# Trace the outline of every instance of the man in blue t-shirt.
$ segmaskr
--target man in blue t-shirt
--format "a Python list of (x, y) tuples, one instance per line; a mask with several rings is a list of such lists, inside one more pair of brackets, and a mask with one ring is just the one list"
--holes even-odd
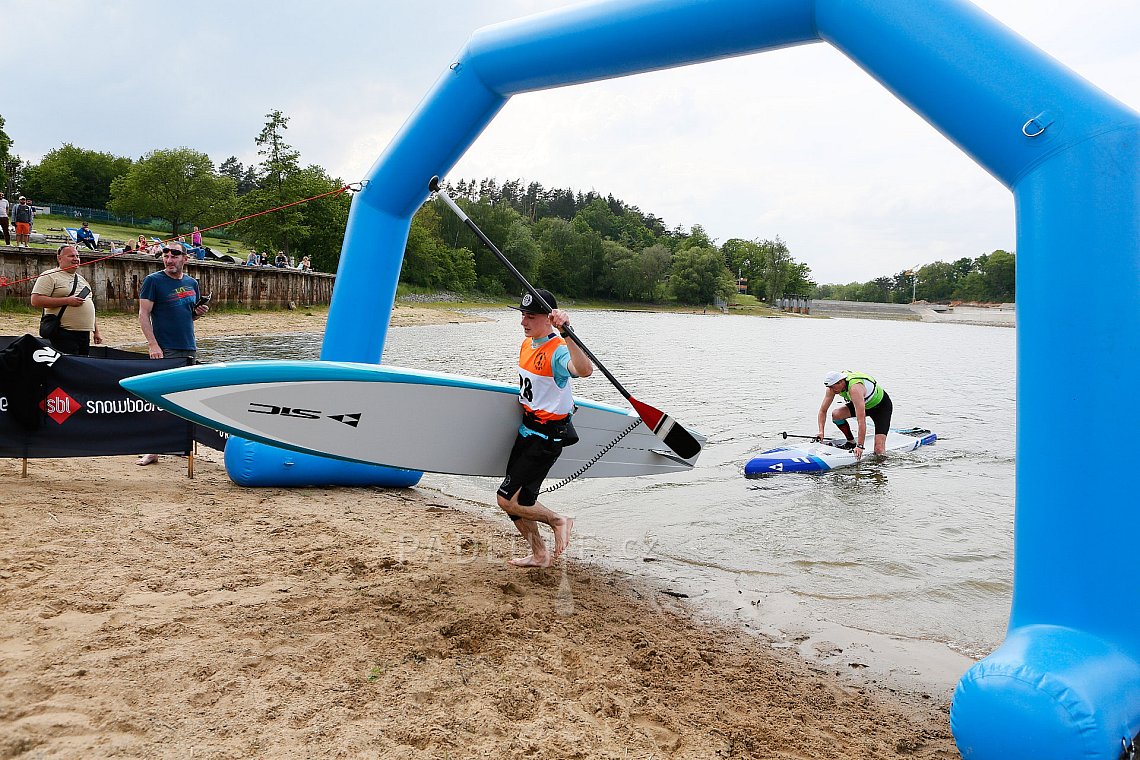
[[(185, 249), (175, 243), (175, 247), (165, 247), (162, 255), (164, 270), (148, 275), (143, 281), (139, 298), (139, 323), (148, 345), (150, 358), (196, 358), (196, 346), (193, 320), (208, 313), (209, 307), (204, 303), (198, 303), (201, 297), (198, 282), (184, 272), (187, 256)], [(157, 454), (145, 454), (135, 463), (141, 465), (153, 464), (159, 460)]]
[(193, 320), (208, 312), (209, 306), (198, 303), (201, 297), (198, 282), (184, 272), (187, 256), (186, 250), (180, 246), (164, 248), (162, 257), (164, 269), (146, 276), (140, 289), (139, 312), (140, 326), (147, 342), (150, 358), (196, 358), (196, 347)]

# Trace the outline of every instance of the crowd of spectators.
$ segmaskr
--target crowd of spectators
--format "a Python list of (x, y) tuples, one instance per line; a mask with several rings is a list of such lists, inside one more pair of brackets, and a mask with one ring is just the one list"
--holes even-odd
[(271, 262), (269, 253), (252, 250), (247, 256), (245, 266), (290, 269), (301, 271), (313, 271), (310, 256), (306, 255), (301, 260), (299, 264), (293, 258), (286, 256), (283, 251), (279, 251)]
[[(141, 234), (134, 240), (129, 240), (121, 244), (110, 242), (112, 253), (136, 253), (161, 257), (165, 248), (185, 249), (189, 260), (205, 261), (209, 249), (203, 243), (203, 238), (199, 227), (194, 226), (189, 241), (182, 235), (166, 241)], [(29, 200), (23, 196), (19, 197), (18, 205), (9, 203), (0, 192), (0, 237), (8, 244), (9, 222), (13, 222), (17, 246), (28, 246), (34, 218), (34, 210)], [(286, 269), (308, 272), (314, 271), (310, 256), (304, 255), (299, 261), (280, 250), (275, 254), (250, 250), (244, 263), (247, 266)], [(80, 228), (69, 233), (78, 247), (96, 251), (99, 246), (98, 236), (90, 229), (90, 223), (85, 221)], [(224, 260), (234, 261), (233, 257), (220, 257)]]

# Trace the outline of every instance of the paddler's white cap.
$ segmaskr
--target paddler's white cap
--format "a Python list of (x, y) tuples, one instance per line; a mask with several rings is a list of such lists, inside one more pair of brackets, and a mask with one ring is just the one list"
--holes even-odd
[(824, 385), (829, 387), (845, 379), (843, 373), (838, 371), (830, 371), (825, 376), (824, 381)]

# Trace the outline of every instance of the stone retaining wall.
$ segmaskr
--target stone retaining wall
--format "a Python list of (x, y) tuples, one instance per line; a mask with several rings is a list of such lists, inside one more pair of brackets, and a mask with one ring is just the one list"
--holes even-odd
[[(192, 261), (187, 264), (186, 272), (198, 280), (203, 293), (213, 294), (212, 306), (222, 305), (241, 308), (286, 308), (290, 303), (301, 306), (330, 304), (335, 275), (269, 267), (253, 267), (210, 261)], [(91, 264), (83, 264), (81, 274), (93, 286), (99, 311), (138, 311), (138, 290), (147, 275), (161, 269), (161, 260), (151, 255), (122, 254)], [(35, 277), (58, 264), (53, 251), (38, 249), (22, 249), (0, 246), (0, 277), (13, 284), (0, 289), (0, 299), (29, 300)], [(90, 256), (81, 254), (84, 262), (107, 255), (92, 252)]]

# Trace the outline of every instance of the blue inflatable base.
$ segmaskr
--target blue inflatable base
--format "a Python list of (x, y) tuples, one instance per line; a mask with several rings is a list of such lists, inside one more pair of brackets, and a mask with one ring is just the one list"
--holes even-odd
[(951, 706), (951, 727), (963, 760), (1005, 760), (1031, 757), (1037, 760), (1118, 760), (1138, 728), (1135, 713), (1140, 690), (1140, 664), (1115, 644), (1083, 631), (1059, 626), (1038, 624), (1011, 631), (1002, 646), (971, 668), (959, 682)]
[(415, 486), (424, 473), (417, 471), (346, 461), (291, 451), (232, 436), (227, 441), (224, 458), (227, 473), (234, 483), (248, 487), (374, 486), (397, 488)]

